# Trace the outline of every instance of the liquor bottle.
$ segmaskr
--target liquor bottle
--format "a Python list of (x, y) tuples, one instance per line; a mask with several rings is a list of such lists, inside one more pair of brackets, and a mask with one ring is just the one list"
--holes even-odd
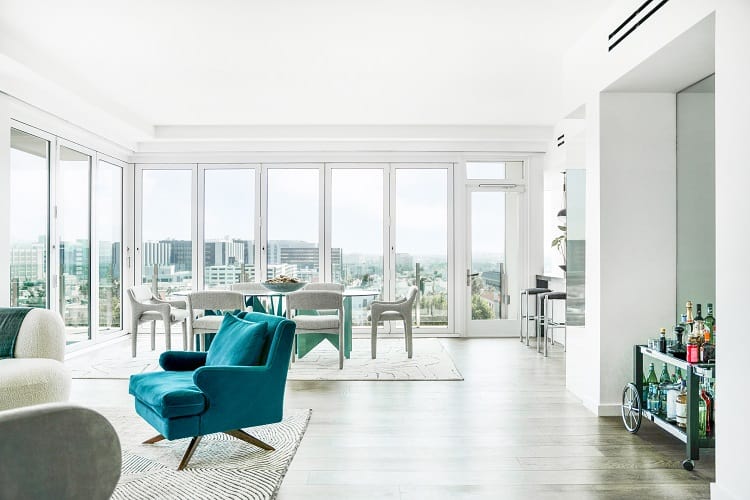
[(713, 313), (713, 303), (707, 303), (707, 314), (704, 320), (705, 327), (709, 334), (709, 343), (716, 344), (713, 338), (713, 334), (715, 329), (715, 319)]
[(650, 363), (648, 375), (646, 381), (648, 389), (647, 391), (646, 408), (650, 411), (658, 413), (658, 406), (659, 402), (658, 395), (658, 384), (659, 382), (655, 372), (654, 363)]
[(680, 391), (676, 399), (675, 410), (677, 427), (686, 428), (687, 420), (687, 395), (686, 384), (684, 380), (683, 381)]
[(667, 394), (671, 381), (667, 366), (668, 365), (664, 364), (659, 380), (659, 413), (665, 414), (667, 410)]
[(685, 324), (685, 333), (689, 336), (692, 334), (694, 321), (692, 307), (693, 309), (693, 304), (691, 301), (687, 301), (686, 305)]
[(697, 313), (693, 320), (694, 330), (693, 336), (701, 336), (701, 344), (702, 342), (702, 338), (704, 334), (703, 329), (704, 331), (704, 319), (702, 315), (701, 308), (701, 304), (696, 304), (696, 311)]
[[(683, 337), (684, 327), (684, 321), (683, 324), (674, 326), (674, 331), (676, 339), (676, 343), (668, 348), (668, 353), (675, 357), (679, 359), (685, 360), (686, 356), (686, 351), (685, 346), (682, 341)], [(683, 319), (685, 316), (683, 314)]]
[(659, 340), (659, 352), (666, 354), (667, 350), (666, 335), (666, 328), (662, 328), (660, 329)]

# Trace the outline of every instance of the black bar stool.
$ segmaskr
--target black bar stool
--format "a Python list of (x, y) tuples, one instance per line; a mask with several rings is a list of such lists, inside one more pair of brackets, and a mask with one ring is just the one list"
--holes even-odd
[[(519, 305), (521, 315), (520, 334), (520, 341), (524, 342), (524, 322), (526, 326), (526, 345), (529, 346), (529, 325), (530, 321), (534, 321), (535, 325), (535, 338), (537, 338), (537, 345), (538, 343), (538, 332), (541, 320), (543, 319), (541, 314), (540, 303), (538, 298), (540, 294), (551, 292), (551, 290), (547, 288), (529, 288), (521, 290)], [(529, 296), (535, 296), (535, 310), (533, 315), (530, 314), (529, 307)], [(524, 303), (525, 301), (526, 311), (524, 315)]]
[[(544, 356), (547, 357), (547, 345), (550, 340), (554, 345), (554, 329), (563, 329), (564, 335), (564, 353), (566, 349), (567, 340), (566, 335), (566, 324), (565, 320), (561, 321), (554, 319), (554, 305), (549, 301), (561, 300), (566, 301), (566, 292), (551, 292), (542, 295), (541, 299), (543, 302), (543, 319), (542, 317), (544, 332)], [(539, 344), (537, 341), (537, 352), (539, 352)]]

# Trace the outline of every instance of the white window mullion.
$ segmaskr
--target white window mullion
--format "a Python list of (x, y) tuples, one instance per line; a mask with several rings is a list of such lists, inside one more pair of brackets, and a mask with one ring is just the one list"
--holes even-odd
[(324, 164), (324, 183), (321, 198), (323, 201), (323, 218), (324, 236), (322, 248), (323, 259), (325, 266), (325, 273), (322, 272), (321, 281), (329, 282), (333, 281), (332, 244), (332, 166), (328, 164)]
[(257, 282), (261, 282), (265, 281), (268, 274), (268, 178), (268, 168), (265, 164), (260, 166), (260, 180), (259, 184), (260, 194), (258, 202), (260, 204), (259, 217), (259, 246), (258, 254), (259, 262), (256, 267), (259, 271), (259, 275), (255, 277)]
[(203, 249), (205, 249), (205, 172), (206, 170), (205, 165), (198, 165), (197, 172), (197, 215), (195, 224), (196, 238), (195, 238), (197, 249), (195, 261), (198, 265), (194, 274), (195, 278), (193, 289), (201, 290), (205, 288), (205, 278), (204, 274), (205, 258)]

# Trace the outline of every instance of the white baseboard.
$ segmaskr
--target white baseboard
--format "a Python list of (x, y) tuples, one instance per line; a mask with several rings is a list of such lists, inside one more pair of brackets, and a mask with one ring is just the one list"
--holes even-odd
[(740, 500), (740, 496), (735, 496), (719, 486), (715, 481), (710, 484), (710, 496), (711, 500)]
[(621, 404), (598, 404), (596, 414), (601, 417), (621, 416)]

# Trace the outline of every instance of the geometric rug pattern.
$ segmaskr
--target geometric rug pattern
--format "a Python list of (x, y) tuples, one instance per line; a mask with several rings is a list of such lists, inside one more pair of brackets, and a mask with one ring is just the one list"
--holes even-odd
[[(413, 343), (414, 354), (412, 359), (408, 359), (403, 338), (379, 338), (377, 345), (377, 358), (373, 360), (370, 353), (370, 339), (354, 337), (350, 360), (345, 358), (343, 371), (338, 368), (338, 351), (327, 341), (322, 342), (306, 355), (292, 364), (288, 374), (288, 380), (393, 381), (444, 380), (464, 380), (440, 340), (436, 338), (414, 338)], [(163, 348), (152, 351), (146, 348), (146, 342), (140, 342), (137, 358), (131, 358), (129, 336), (114, 345), (105, 346), (93, 353), (82, 356), (73, 356), (64, 363), (72, 370), (73, 378), (96, 379), (127, 379), (133, 374), (162, 370), (157, 361)], [(180, 342), (175, 348), (182, 348)]]
[(165, 440), (145, 446), (142, 441), (158, 433), (136, 415), (107, 416), (120, 435), (123, 452), (122, 475), (111, 498), (119, 500), (144, 499), (217, 499), (272, 499), (276, 497), (278, 490), (306, 430), (312, 410), (292, 410), (287, 412), (282, 422), (244, 429), (249, 433), (274, 447), (275, 451), (264, 450), (222, 433), (204, 436), (185, 470), (177, 471), (177, 467), (190, 441), (188, 438), (171, 441)]

